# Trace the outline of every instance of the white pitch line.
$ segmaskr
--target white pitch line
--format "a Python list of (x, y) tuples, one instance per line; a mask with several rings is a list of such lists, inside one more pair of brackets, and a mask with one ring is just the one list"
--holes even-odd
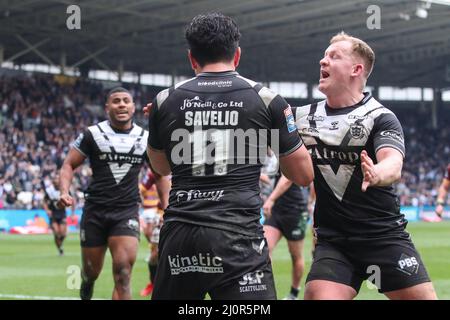
[(80, 300), (80, 298), (72, 297), (65, 297), (45, 296), (36, 296), (28, 295), (8, 294), (1, 294), (0, 292), (0, 298), (4, 298), (21, 299), (43, 300)]
[[(45, 296), (35, 296), (27, 295), (7, 294), (1, 294), (0, 292), (0, 298), (22, 299), (39, 300), (80, 300), (80, 298), (72, 297), (65, 297)], [(96, 298), (91, 300), (103, 300), (105, 299), (101, 299)]]

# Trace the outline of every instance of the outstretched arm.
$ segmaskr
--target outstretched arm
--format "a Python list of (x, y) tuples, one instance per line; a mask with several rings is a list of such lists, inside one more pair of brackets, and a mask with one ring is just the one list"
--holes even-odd
[(68, 207), (73, 205), (74, 201), (69, 192), (71, 183), (72, 182), (74, 170), (82, 164), (86, 158), (81, 152), (74, 148), (71, 148), (64, 162), (60, 171), (60, 199), (58, 202), (58, 207)]
[(361, 153), (361, 169), (363, 173), (362, 191), (365, 192), (369, 186), (387, 186), (392, 184), (401, 178), (401, 172), (403, 164), (403, 156), (397, 149), (386, 147), (379, 150), (376, 154), (377, 162), (375, 165), (364, 149)]

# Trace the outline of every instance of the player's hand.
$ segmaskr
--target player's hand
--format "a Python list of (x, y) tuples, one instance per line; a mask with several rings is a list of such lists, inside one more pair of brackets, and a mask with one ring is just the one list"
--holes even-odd
[(444, 206), (440, 204), (438, 204), (435, 209), (435, 213), (441, 218), (442, 218), (443, 210), (444, 210)]
[(271, 181), (268, 175), (264, 174), (261, 174), (260, 177), (260, 181), (265, 184), (267, 185), (271, 185)]
[(361, 168), (363, 175), (363, 180), (362, 184), (361, 189), (364, 193), (366, 191), (368, 187), (376, 185), (380, 182), (380, 178), (376, 170), (376, 167), (371, 158), (368, 156), (367, 151), (363, 150), (361, 153)]
[(50, 218), (52, 217), (52, 213), (51, 210), (47, 210), (49, 211), (46, 211), (47, 216)]
[(143, 107), (143, 111), (145, 116), (148, 116), (150, 112), (152, 105), (152, 103), (148, 103), (147, 105)]
[(263, 211), (265, 218), (269, 218), (272, 214), (272, 208), (274, 204), (274, 201), (269, 197), (264, 203), (263, 207)]
[(73, 205), (73, 198), (68, 194), (61, 194), (60, 198), (57, 204), (58, 208), (62, 209), (66, 207), (68, 207)]

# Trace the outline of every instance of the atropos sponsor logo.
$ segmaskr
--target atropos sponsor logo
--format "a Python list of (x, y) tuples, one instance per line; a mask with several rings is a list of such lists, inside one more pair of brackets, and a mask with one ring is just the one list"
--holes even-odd
[(332, 160), (337, 159), (343, 162), (347, 163), (352, 164), (356, 163), (359, 159), (359, 155), (358, 152), (351, 151), (343, 152), (345, 151), (330, 150), (327, 148), (319, 148), (315, 147), (310, 149), (310, 153), (313, 159), (319, 159)]
[(336, 126), (339, 124), (339, 121), (334, 121), (332, 122), (331, 123), (331, 128), (330, 126), (329, 130), (337, 130), (340, 128)]
[(202, 87), (204, 86), (208, 86), (225, 87), (231, 87), (233, 83), (231, 80), (213, 80), (211, 81), (200, 81), (198, 82), (198, 86)]
[(404, 140), (401, 133), (399, 131), (393, 130), (386, 130), (380, 132), (380, 135), (385, 138), (391, 138), (398, 141), (402, 143), (404, 142)]
[(126, 163), (133, 164), (139, 164), (143, 163), (143, 157), (141, 156), (133, 156), (125, 154), (109, 153), (100, 153), (98, 156), (99, 160), (110, 162)]
[(134, 230), (135, 231), (139, 231), (139, 222), (135, 219), (129, 219), (127, 223), (127, 227), (130, 229)]
[(258, 271), (248, 273), (243, 276), (241, 281), (239, 281), (240, 288), (239, 289), (240, 293), (245, 292), (264, 291), (268, 289), (266, 284), (262, 284), (262, 281), (264, 277), (264, 272), (260, 270), (256, 270)]
[(419, 263), (415, 257), (411, 257), (405, 254), (402, 254), (398, 262), (397, 261), (398, 265), (397, 270), (398, 270), (409, 275), (411, 275), (418, 272), (419, 267)]
[(219, 201), (223, 196), (224, 198), (224, 190), (207, 191), (193, 190), (186, 191), (182, 190), (178, 191), (177, 190), (176, 196), (177, 198), (177, 202), (187, 201), (200, 200)]
[(350, 132), (351, 136), (355, 139), (362, 139), (365, 135), (365, 128), (362, 124), (356, 123), (350, 125)]
[(288, 131), (289, 133), (293, 132), (298, 129), (297, 128), (295, 122), (294, 115), (293, 117), (292, 111), (290, 106), (289, 104), (285, 110), (284, 108), (284, 113), (286, 120)]
[(320, 121), (324, 121), (325, 119), (325, 117), (324, 116), (308, 115), (307, 118), (308, 121), (316, 121), (316, 122)]
[(198, 253), (200, 254), (187, 257), (178, 255), (174, 256), (168, 255), (168, 260), (172, 275), (177, 275), (181, 273), (199, 272), (204, 273), (223, 273), (222, 257), (216, 256), (211, 256), (210, 253)]

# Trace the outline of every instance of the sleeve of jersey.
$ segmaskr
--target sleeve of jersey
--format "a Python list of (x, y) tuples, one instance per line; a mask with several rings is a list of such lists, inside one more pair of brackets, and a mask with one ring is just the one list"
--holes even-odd
[(77, 150), (81, 153), (86, 157), (91, 153), (91, 149), (92, 141), (93, 140), (92, 135), (89, 130), (86, 130), (86, 131), (80, 134), (72, 145), (73, 148)]
[(447, 180), (450, 180), (450, 163), (447, 168), (446, 174), (445, 177)]
[(405, 157), (404, 134), (400, 123), (394, 114), (386, 113), (381, 115), (375, 119), (374, 129), (374, 144), (375, 154), (382, 148), (389, 147), (393, 148), (397, 150)]
[(152, 103), (152, 107), (149, 114), (149, 128), (148, 145), (152, 148), (157, 150), (161, 150), (164, 149), (164, 148), (160, 140), (159, 141), (158, 128), (159, 123), (158, 118), (159, 108), (157, 103), (157, 99), (155, 98)]
[(279, 153), (279, 156), (287, 156), (302, 146), (303, 142), (298, 132), (293, 114), (290, 106), (281, 96), (277, 95), (271, 102), (269, 105), (269, 112), (271, 113), (272, 121), (272, 129), (276, 129), (276, 132), (272, 132), (270, 142), (272, 150)]

